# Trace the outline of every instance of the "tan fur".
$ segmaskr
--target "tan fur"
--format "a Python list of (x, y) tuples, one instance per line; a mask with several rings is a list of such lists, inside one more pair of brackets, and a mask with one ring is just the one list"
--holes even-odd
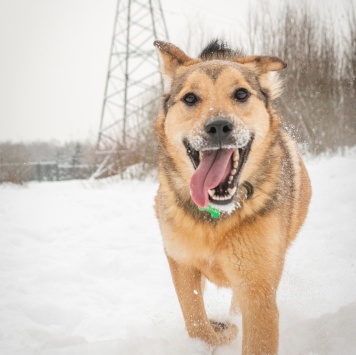
[[(237, 326), (227, 323), (223, 326), (208, 319), (203, 300), (202, 278), (205, 277), (219, 286), (231, 288), (233, 292), (232, 309), (240, 309), (243, 317), (243, 354), (276, 354), (278, 350), (278, 310), (276, 304), (276, 293), (282, 272), (286, 250), (300, 228), (306, 216), (311, 193), (308, 175), (294, 142), (281, 128), (280, 122), (271, 105), (271, 100), (278, 95), (280, 84), (270, 78), (271, 71), (283, 69), (285, 65), (280, 59), (272, 57), (253, 57), (210, 60), (192, 59), (170, 43), (156, 42), (161, 55), (163, 71), (170, 76), (172, 85), (165, 98), (165, 107), (156, 119), (156, 132), (159, 144), (159, 189), (156, 199), (155, 207), (172, 276), (189, 335), (200, 338), (212, 345), (227, 344), (237, 336)], [(224, 115), (231, 119), (235, 126), (245, 128), (254, 133), (254, 139), (249, 157), (243, 170), (240, 182), (248, 181), (256, 188), (251, 200), (244, 200), (241, 207), (230, 214), (224, 214), (216, 220), (211, 219), (207, 213), (199, 211), (190, 198), (189, 185), (194, 169), (182, 141), (185, 137), (197, 136), (208, 119)], [(246, 88), (252, 94), (247, 103), (241, 104), (231, 99), (231, 94), (236, 87)], [(185, 106), (181, 99), (187, 92), (194, 92), (202, 99), (194, 108)]]

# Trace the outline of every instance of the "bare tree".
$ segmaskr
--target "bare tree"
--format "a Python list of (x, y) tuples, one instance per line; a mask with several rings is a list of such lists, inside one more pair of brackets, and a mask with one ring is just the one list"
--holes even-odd
[(30, 160), (30, 155), (26, 148), (23, 144), (13, 144), (9, 142), (0, 144), (0, 181), (6, 181), (18, 184), (22, 184), (28, 180), (30, 172), (29, 166), (27, 164)]
[(335, 151), (341, 148), (356, 145), (356, 133), (355, 118), (356, 114), (355, 85), (356, 57), (356, 21), (355, 8), (351, 6), (347, 11), (347, 19), (342, 36), (326, 27), (327, 22), (324, 14), (322, 19), (320, 13), (312, 12), (307, 2), (292, 3), (288, 1), (278, 15), (271, 15), (265, 7), (262, 12), (249, 13), (249, 35), (252, 51), (279, 56), (288, 63), (288, 67), (284, 74), (285, 90), (282, 99), (276, 102), (277, 108), (284, 118), (286, 127), (295, 135), (300, 142), (305, 144), (310, 152), (317, 153)]

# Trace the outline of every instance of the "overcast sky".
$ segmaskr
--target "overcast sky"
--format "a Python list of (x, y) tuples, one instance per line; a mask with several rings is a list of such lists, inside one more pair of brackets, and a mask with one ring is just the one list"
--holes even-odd
[[(88, 139), (95, 140), (99, 127), (104, 88), (117, 0), (0, 0), (0, 141), (10, 140), (14, 141), (53, 140), (63, 141)], [(228, 39), (235, 38), (244, 33), (248, 9), (247, 0), (161, 0), (165, 15), (171, 42), (183, 47), (187, 46), (188, 26), (191, 32), (204, 30), (207, 38), (222, 36)], [(339, 7), (340, 1), (336, 0), (319, 1), (322, 8), (328, 7), (332, 12)], [(279, 0), (269, 0), (270, 6), (275, 7)], [(259, 0), (250, 0), (251, 6), (258, 6)], [(346, 0), (355, 5), (355, 0)]]

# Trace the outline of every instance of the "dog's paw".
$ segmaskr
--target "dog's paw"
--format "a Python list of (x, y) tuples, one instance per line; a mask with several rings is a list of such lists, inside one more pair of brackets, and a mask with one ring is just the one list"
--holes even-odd
[(226, 323), (210, 320), (210, 323), (214, 330), (218, 332), (221, 331), (222, 331), (228, 328), (228, 323)]
[(213, 344), (211, 345), (225, 345), (230, 343), (236, 338), (238, 333), (238, 329), (236, 325), (228, 322), (221, 322), (210, 320), (210, 323), (215, 333), (215, 340)]
[(238, 333), (238, 329), (236, 325), (226, 322), (219, 322), (210, 320), (210, 322), (204, 327), (200, 327), (193, 332), (190, 332), (190, 336), (196, 338), (200, 338), (211, 346), (215, 346), (226, 345), (230, 343), (236, 338)]
[(194, 324), (194, 326), (187, 328), (190, 337), (195, 338), (199, 338), (207, 343), (212, 346), (226, 345), (230, 343), (237, 337), (238, 331), (237, 326), (231, 323), (227, 322), (221, 322), (210, 320), (208, 322), (200, 325)]
[(212, 328), (214, 332), (213, 336), (207, 341), (210, 345), (216, 346), (221, 345), (226, 345), (230, 343), (236, 338), (238, 333), (238, 329), (236, 325), (228, 322), (219, 322), (211, 320), (210, 319), (210, 323)]

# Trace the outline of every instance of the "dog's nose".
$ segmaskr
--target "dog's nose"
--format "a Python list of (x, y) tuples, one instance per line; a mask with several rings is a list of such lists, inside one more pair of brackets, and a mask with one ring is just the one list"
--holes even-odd
[(231, 121), (227, 118), (218, 118), (220, 119), (215, 119), (206, 123), (205, 127), (204, 128), (205, 132), (212, 136), (219, 137), (223, 138), (224, 137), (228, 135), (233, 129), (233, 125)]

